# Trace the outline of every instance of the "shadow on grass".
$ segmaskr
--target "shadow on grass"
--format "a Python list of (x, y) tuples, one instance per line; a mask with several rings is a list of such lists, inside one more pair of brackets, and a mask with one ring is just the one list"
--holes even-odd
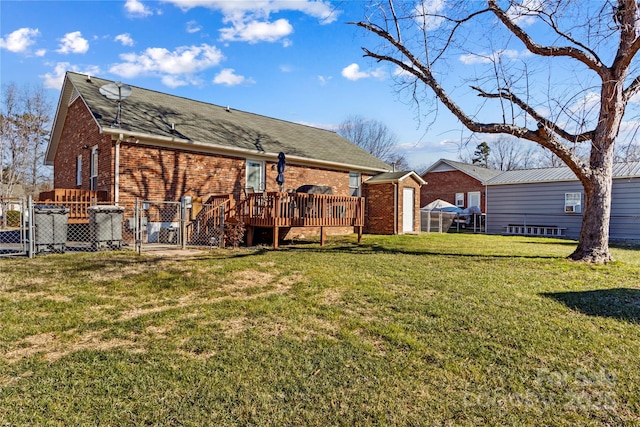
[(454, 252), (426, 250), (415, 250), (399, 248), (395, 248), (382, 245), (371, 244), (342, 244), (328, 245), (324, 247), (318, 247), (316, 241), (315, 246), (299, 245), (296, 241), (295, 245), (287, 246), (281, 246), (280, 249), (295, 252), (334, 252), (354, 254), (392, 254), (415, 255), (432, 255), (449, 257), (488, 258), (516, 258), (539, 259), (565, 259), (565, 256), (549, 255), (532, 255), (510, 254), (492, 254), (474, 253)]
[(614, 289), (609, 289), (586, 291), (547, 293), (540, 294), (546, 297), (553, 299), (564, 304), (569, 308), (590, 316), (607, 317), (634, 323), (640, 323), (640, 289), (626, 288), (616, 288)]

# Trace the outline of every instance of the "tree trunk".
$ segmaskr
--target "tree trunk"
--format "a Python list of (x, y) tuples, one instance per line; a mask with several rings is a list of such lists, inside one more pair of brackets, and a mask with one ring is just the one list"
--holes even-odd
[[(609, 249), (609, 229), (611, 205), (612, 179), (612, 173), (602, 170), (593, 175), (593, 179), (583, 183), (585, 191), (585, 197), (581, 231), (578, 245), (576, 249), (569, 257), (570, 259), (596, 263), (605, 263), (611, 261), (612, 259)], [(610, 167), (604, 169), (611, 169), (611, 165)]]

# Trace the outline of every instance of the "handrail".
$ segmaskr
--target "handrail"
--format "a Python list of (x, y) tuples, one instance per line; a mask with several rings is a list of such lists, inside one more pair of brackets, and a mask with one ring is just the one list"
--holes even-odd
[(198, 213), (195, 218), (186, 225), (186, 237), (188, 242), (206, 244), (210, 243), (209, 240), (213, 237), (220, 237), (220, 231), (222, 221), (220, 215), (222, 207), (224, 208), (225, 220), (229, 217), (231, 202), (230, 196), (213, 196), (209, 198), (207, 202), (213, 202), (204, 204), (202, 209)]
[(113, 203), (108, 198), (108, 192), (102, 191), (75, 189), (62, 189), (58, 188), (50, 191), (40, 192), (37, 203), (50, 205), (61, 206), (69, 209), (68, 219), (70, 223), (79, 223), (88, 222), (89, 218), (89, 207), (101, 204), (109, 204)]
[(239, 210), (242, 221), (249, 225), (256, 226), (274, 226), (278, 227), (297, 226), (364, 226), (364, 199), (359, 197), (319, 194), (270, 192), (248, 194), (243, 209)]

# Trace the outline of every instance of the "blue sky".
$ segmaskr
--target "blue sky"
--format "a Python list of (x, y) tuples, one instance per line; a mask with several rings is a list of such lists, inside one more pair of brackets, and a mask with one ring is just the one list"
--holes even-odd
[(442, 157), (455, 158), (456, 150), (442, 141), (458, 138), (461, 125), (441, 113), (438, 124), (428, 130), (416, 118), (417, 112), (405, 95), (396, 93), (392, 79), (392, 65), (379, 64), (363, 57), (361, 47), (378, 43), (347, 22), (362, 19), (367, 3), (362, 1), (329, 2), (300, 0), (290, 1), (265, 0), (235, 1), (202, 0), (162, 1), (127, 0), (118, 1), (1, 1), (0, 35), (1, 83), (16, 82), (19, 86), (44, 84), (55, 107), (65, 70), (72, 70), (151, 89), (286, 120), (332, 129), (352, 114), (383, 122), (398, 136), (399, 146), (413, 167), (428, 165)]

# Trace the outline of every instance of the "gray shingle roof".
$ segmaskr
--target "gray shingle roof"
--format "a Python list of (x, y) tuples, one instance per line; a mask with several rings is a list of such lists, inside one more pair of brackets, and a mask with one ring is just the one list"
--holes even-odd
[[(567, 167), (557, 167), (553, 168), (547, 168), (506, 171), (495, 177), (484, 182), (485, 185), (493, 185), (516, 184), (542, 182), (550, 182), (573, 181), (577, 180), (575, 174)], [(640, 162), (630, 162), (628, 163), (615, 163), (613, 169), (613, 177), (616, 179), (640, 176)]]
[[(390, 170), (390, 166), (334, 132), (207, 103), (133, 86), (131, 95), (121, 103), (120, 129), (125, 132), (164, 138), (172, 138), (180, 143), (189, 144), (193, 150), (221, 147), (252, 152), (258, 155), (275, 155), (283, 151), (288, 157), (319, 161), (342, 166), (355, 166), (363, 170), (380, 172)], [(99, 93), (99, 87), (114, 82), (92, 76), (89, 82), (86, 75), (68, 72), (66, 77), (92, 112), (99, 126), (104, 129), (111, 129), (116, 115), (116, 101), (107, 99)], [(55, 128), (52, 137), (53, 150), (58, 149)], [(48, 160), (52, 159), (54, 153), (48, 153)]]
[(427, 169), (425, 173), (431, 172), (441, 164), (445, 164), (466, 174), (482, 182), (490, 179), (500, 174), (500, 170), (493, 169), (480, 166), (444, 159), (440, 159)]
[(382, 173), (370, 178), (364, 182), (367, 184), (375, 184), (401, 181), (410, 176), (414, 178), (418, 182), (422, 185), (426, 183), (418, 174), (413, 171), (398, 171), (392, 172)]

